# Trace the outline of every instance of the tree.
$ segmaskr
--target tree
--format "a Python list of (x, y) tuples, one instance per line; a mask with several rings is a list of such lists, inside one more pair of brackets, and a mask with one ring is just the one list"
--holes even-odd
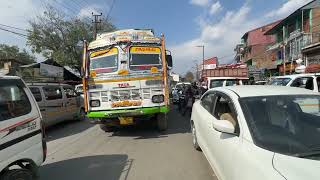
[[(27, 45), (31, 46), (33, 52), (41, 53), (44, 57), (53, 59), (60, 64), (64, 66), (68, 66), (79, 71), (81, 66), (82, 56), (82, 41), (85, 40), (89, 41), (89, 42), (93, 40), (93, 33), (92, 24), (90, 20), (82, 19), (75, 17), (70, 19), (66, 19), (62, 13), (52, 7), (48, 6), (46, 10), (43, 15), (37, 16), (35, 20), (29, 22), (31, 26), (28, 36)], [(101, 31), (106, 32), (115, 30), (114, 25), (107, 21), (103, 21), (101, 24)]]
[(27, 52), (25, 49), (20, 50), (17, 46), (12, 46), (4, 44), (0, 44), (0, 62), (2, 58), (3, 59), (14, 59), (18, 60), (27, 64), (36, 62), (35, 61), (35, 57)]
[(190, 72), (190, 71), (186, 73), (185, 77), (186, 81), (191, 82), (194, 80), (194, 76), (192, 72)]

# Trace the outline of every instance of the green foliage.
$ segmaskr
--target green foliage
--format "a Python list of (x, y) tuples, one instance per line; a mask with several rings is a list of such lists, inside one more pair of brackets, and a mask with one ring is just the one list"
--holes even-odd
[[(79, 70), (81, 66), (82, 56), (82, 40), (92, 41), (93, 35), (92, 22), (88, 19), (80, 19), (76, 17), (70, 19), (66, 19), (62, 13), (52, 7), (48, 7), (44, 14), (39, 16), (34, 20), (29, 22), (31, 26), (30, 33), (29, 31), (28, 36), (27, 45), (31, 46), (33, 52), (41, 53), (44, 57), (53, 59), (60, 64), (66, 66), (70, 66), (71, 68)], [(101, 31), (106, 32), (115, 30), (115, 28), (110, 22), (104, 21), (101, 24)]]
[(27, 63), (25, 64), (34, 63), (35, 61), (35, 57), (27, 52), (25, 49), (22, 49), (22, 51), (16, 46), (12, 46), (4, 44), (0, 44), (0, 62), (2, 58), (3, 59), (15, 59), (22, 62)]

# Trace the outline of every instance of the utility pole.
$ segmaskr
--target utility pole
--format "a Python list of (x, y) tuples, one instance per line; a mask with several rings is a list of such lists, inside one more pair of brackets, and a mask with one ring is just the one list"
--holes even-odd
[(202, 48), (202, 71), (201, 75), (203, 78), (203, 76), (205, 69), (205, 59), (204, 55), (205, 57), (204, 52), (205, 46), (203, 45), (199, 45), (201, 46), (195, 46), (198, 47)]
[(94, 14), (92, 11), (92, 16), (94, 17), (94, 21), (93, 19), (92, 22), (94, 25), (94, 29), (93, 38), (96, 39), (98, 30), (98, 24), (100, 24), (102, 22), (100, 18), (102, 15), (102, 13), (98, 14)]

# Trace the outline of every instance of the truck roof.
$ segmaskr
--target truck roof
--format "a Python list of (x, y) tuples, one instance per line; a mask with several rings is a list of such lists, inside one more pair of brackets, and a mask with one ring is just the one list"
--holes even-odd
[(103, 47), (114, 45), (119, 43), (122, 42), (143, 43), (148, 44), (160, 44), (160, 38), (157, 38), (154, 34), (153, 30), (151, 29), (126, 29), (122, 30), (118, 30), (118, 31), (102, 33), (97, 36), (96, 40), (92, 41), (89, 45), (88, 49), (90, 50)]

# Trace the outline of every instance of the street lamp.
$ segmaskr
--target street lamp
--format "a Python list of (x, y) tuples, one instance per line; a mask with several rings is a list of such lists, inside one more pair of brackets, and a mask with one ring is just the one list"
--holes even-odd
[(201, 47), (202, 48), (203, 56), (202, 62), (203, 60), (202, 64), (203, 68), (202, 66), (202, 75), (203, 77), (203, 72), (205, 68), (204, 67), (204, 47), (206, 46), (202, 45), (199, 45), (195, 47)]

